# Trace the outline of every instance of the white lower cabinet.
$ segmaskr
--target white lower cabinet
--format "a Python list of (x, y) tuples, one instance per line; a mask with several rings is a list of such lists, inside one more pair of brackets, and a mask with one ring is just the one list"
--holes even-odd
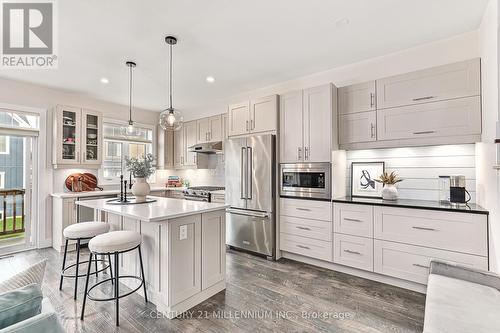
[(332, 261), (332, 242), (322, 241), (305, 237), (297, 236), (288, 234), (281, 232), (280, 235), (280, 246), (281, 250), (302, 255), (304, 256), (327, 261)]
[(332, 226), (331, 222), (327, 221), (313, 220), (309, 219), (286, 216), (282, 215), (280, 219), (280, 228), (281, 232), (293, 235), (311, 238), (321, 240), (332, 242)]
[(373, 271), (373, 239), (369, 238), (340, 234), (334, 233), (334, 255), (333, 259), (335, 263), (344, 265), (364, 270)]
[(282, 215), (302, 218), (307, 219), (313, 219), (327, 221), (331, 221), (332, 207), (331, 202), (315, 200), (294, 199), (284, 198), (280, 198), (280, 214)]
[(478, 256), (424, 247), (379, 240), (374, 240), (374, 272), (423, 284), (427, 284), (427, 280), (429, 272), (429, 267), (431, 259), (438, 259), (458, 264), (477, 268), (479, 269), (488, 270), (488, 261), (487, 257)]

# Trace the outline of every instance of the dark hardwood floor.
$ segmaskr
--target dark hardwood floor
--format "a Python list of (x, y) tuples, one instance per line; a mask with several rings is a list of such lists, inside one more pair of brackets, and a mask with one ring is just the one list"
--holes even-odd
[[(44, 296), (49, 297), (65, 328), (69, 332), (234, 332), (416, 332), (422, 332), (425, 298), (422, 294), (285, 259), (276, 262), (230, 250), (227, 255), (227, 289), (199, 305), (181, 317), (171, 320), (162, 317), (151, 303), (145, 305), (142, 297), (136, 293), (120, 301), (120, 328), (114, 327), (114, 302), (88, 302), (85, 321), (79, 320), (85, 278), (79, 280), (79, 300), (73, 301), (73, 283), (71, 279), (65, 280), (62, 292), (58, 290), (60, 266), (63, 256), (51, 249), (23, 252), (1, 260), (0, 279), (42, 258), (49, 258), (43, 285)], [(110, 291), (109, 287), (104, 286), (102, 292)], [(68, 258), (74, 260), (74, 252)]]

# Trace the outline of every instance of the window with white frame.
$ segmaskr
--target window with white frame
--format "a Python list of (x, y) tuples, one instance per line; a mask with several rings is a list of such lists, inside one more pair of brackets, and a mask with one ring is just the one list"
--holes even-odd
[(9, 136), (1, 135), (0, 138), (0, 154), (4, 154), (8, 155), (10, 152), (10, 138)]
[(5, 187), (5, 173), (6, 172), (2, 171), (0, 173), (0, 189), (4, 189)]
[[(126, 132), (126, 125), (120, 122), (106, 121), (103, 122), (103, 130), (104, 136), (103, 140), (104, 148), (104, 154), (103, 163), (100, 172), (100, 182), (103, 184), (113, 184), (118, 183), (120, 179), (120, 175), (124, 175), (125, 179), (129, 179), (129, 174), (125, 166), (125, 157), (141, 157), (148, 153), (153, 153), (153, 127), (142, 125), (136, 126), (135, 132), (131, 135)], [(149, 181), (155, 181), (153, 179)]]

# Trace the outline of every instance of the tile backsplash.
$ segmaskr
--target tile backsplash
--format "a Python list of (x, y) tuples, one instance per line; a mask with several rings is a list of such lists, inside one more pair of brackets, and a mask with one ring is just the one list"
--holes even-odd
[(471, 202), (476, 202), (475, 150), (475, 144), (464, 144), (462, 145), (453, 145), (380, 149), (346, 151), (347, 168), (346, 177), (346, 192), (350, 195), (351, 179), (351, 162), (374, 161), (384, 161), (387, 172), (395, 171), (404, 179), (398, 186), (399, 197), (405, 199), (439, 200), (438, 175), (464, 175), (466, 179), (466, 187), (472, 197)]
[(220, 186), (224, 186), (225, 184), (224, 175), (225, 171), (224, 166), (223, 156), (219, 154), (217, 162), (217, 167), (214, 169), (196, 169), (174, 170), (157, 170), (156, 177), (156, 186), (164, 186), (167, 180), (169, 175), (175, 175), (185, 179), (187, 178), (189, 181), (191, 186), (203, 186), (207, 185)]

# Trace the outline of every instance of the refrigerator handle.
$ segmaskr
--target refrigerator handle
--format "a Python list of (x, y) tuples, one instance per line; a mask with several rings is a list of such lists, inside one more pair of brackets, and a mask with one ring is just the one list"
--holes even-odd
[(247, 199), (252, 199), (252, 172), (253, 164), (252, 166), (253, 155), (253, 151), (251, 147), (247, 147)]
[(245, 187), (246, 179), (246, 165), (245, 161), (246, 153), (246, 148), (242, 146), (241, 151), (241, 161), (240, 180), (240, 199), (246, 199), (246, 185)]

